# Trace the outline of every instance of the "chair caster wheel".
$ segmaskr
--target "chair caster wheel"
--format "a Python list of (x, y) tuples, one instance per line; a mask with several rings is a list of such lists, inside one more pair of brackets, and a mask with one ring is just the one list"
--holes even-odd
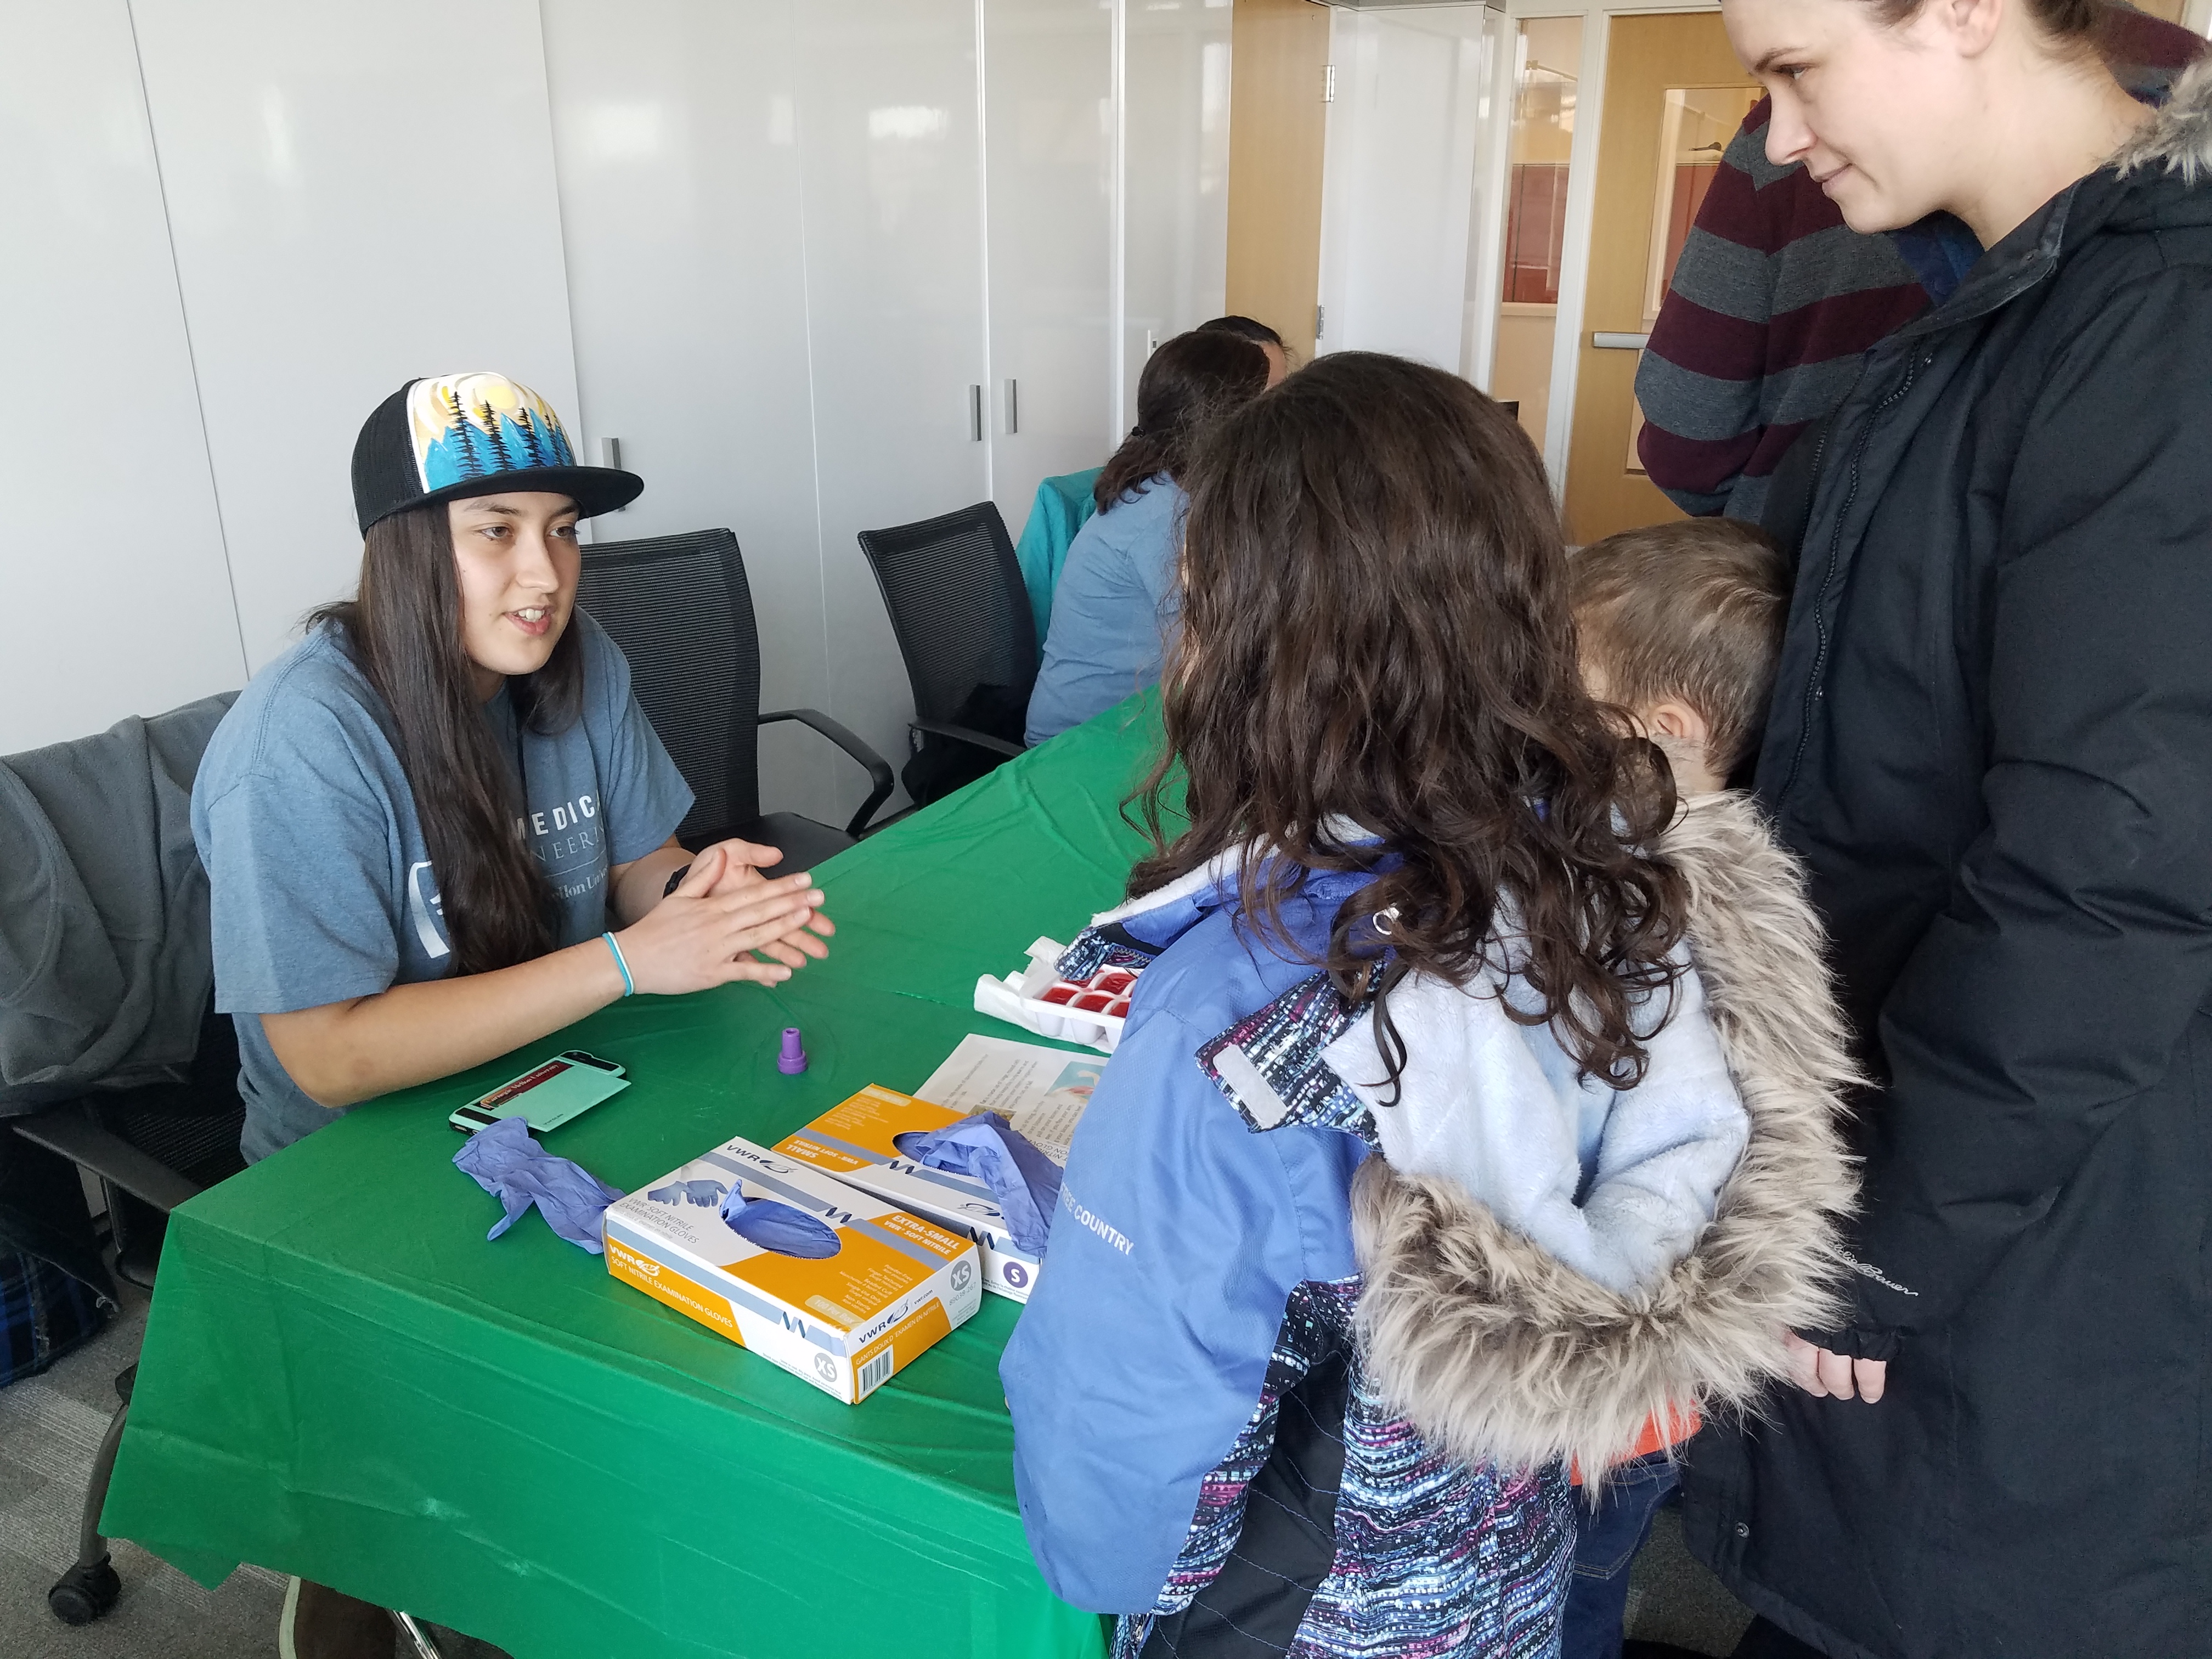
[(72, 1626), (88, 1625), (111, 1611), (120, 1596), (121, 1579), (106, 1559), (92, 1566), (75, 1565), (49, 1589), (47, 1598), (51, 1612), (64, 1623)]

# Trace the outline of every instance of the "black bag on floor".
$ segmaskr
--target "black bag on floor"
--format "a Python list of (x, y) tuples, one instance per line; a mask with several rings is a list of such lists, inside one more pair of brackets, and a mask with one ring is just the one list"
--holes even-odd
[(0, 1249), (0, 1386), (42, 1372), (104, 1328), (112, 1306), (82, 1282), (40, 1257)]

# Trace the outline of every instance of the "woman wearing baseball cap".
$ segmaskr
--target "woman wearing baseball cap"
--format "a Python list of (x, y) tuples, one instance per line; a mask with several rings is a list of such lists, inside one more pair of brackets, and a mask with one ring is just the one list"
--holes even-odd
[[(730, 981), (778, 982), (825, 951), (830, 927), (808, 874), (764, 879), (776, 849), (728, 841), (692, 856), (673, 837), (693, 799), (634, 699), (623, 653), (576, 604), (579, 520), (628, 504), (643, 487), (629, 472), (576, 465), (557, 415), (532, 391), (495, 374), (464, 374), (411, 380), (371, 415), (355, 447), (352, 484), (365, 545), (357, 596), (315, 612), (304, 640), (256, 676), (214, 736), (198, 775), (191, 809), (196, 842), (210, 878), (217, 1005), (239, 1027), (246, 1158), (264, 1158), (370, 1097), (459, 1072), (533, 1042), (625, 995), (688, 993)], [(288, 1599), (283, 1646), (287, 1656), (390, 1654), (391, 1627), (381, 1611), (309, 1584)]]

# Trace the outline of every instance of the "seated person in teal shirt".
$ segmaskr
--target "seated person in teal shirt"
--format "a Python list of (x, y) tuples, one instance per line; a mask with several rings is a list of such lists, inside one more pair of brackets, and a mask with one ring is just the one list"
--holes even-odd
[(1185, 498), (1178, 480), (1200, 436), (1211, 422), (1259, 395), (1270, 383), (1270, 364), (1259, 344), (1225, 331), (1204, 330), (1182, 334), (1163, 343), (1146, 362), (1138, 388), (1138, 423), (1106, 465), (1094, 489), (1098, 511), (1076, 535), (1055, 590), (1040, 667), (1026, 715), (1026, 741), (1033, 745), (1080, 723), (1158, 680), (1173, 610), (1172, 597)]

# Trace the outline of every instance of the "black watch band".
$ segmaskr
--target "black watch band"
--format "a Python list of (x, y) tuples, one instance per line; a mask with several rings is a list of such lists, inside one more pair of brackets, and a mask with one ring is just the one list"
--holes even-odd
[(688, 874), (691, 866), (688, 863), (674, 871), (664, 886), (663, 898), (672, 895)]

